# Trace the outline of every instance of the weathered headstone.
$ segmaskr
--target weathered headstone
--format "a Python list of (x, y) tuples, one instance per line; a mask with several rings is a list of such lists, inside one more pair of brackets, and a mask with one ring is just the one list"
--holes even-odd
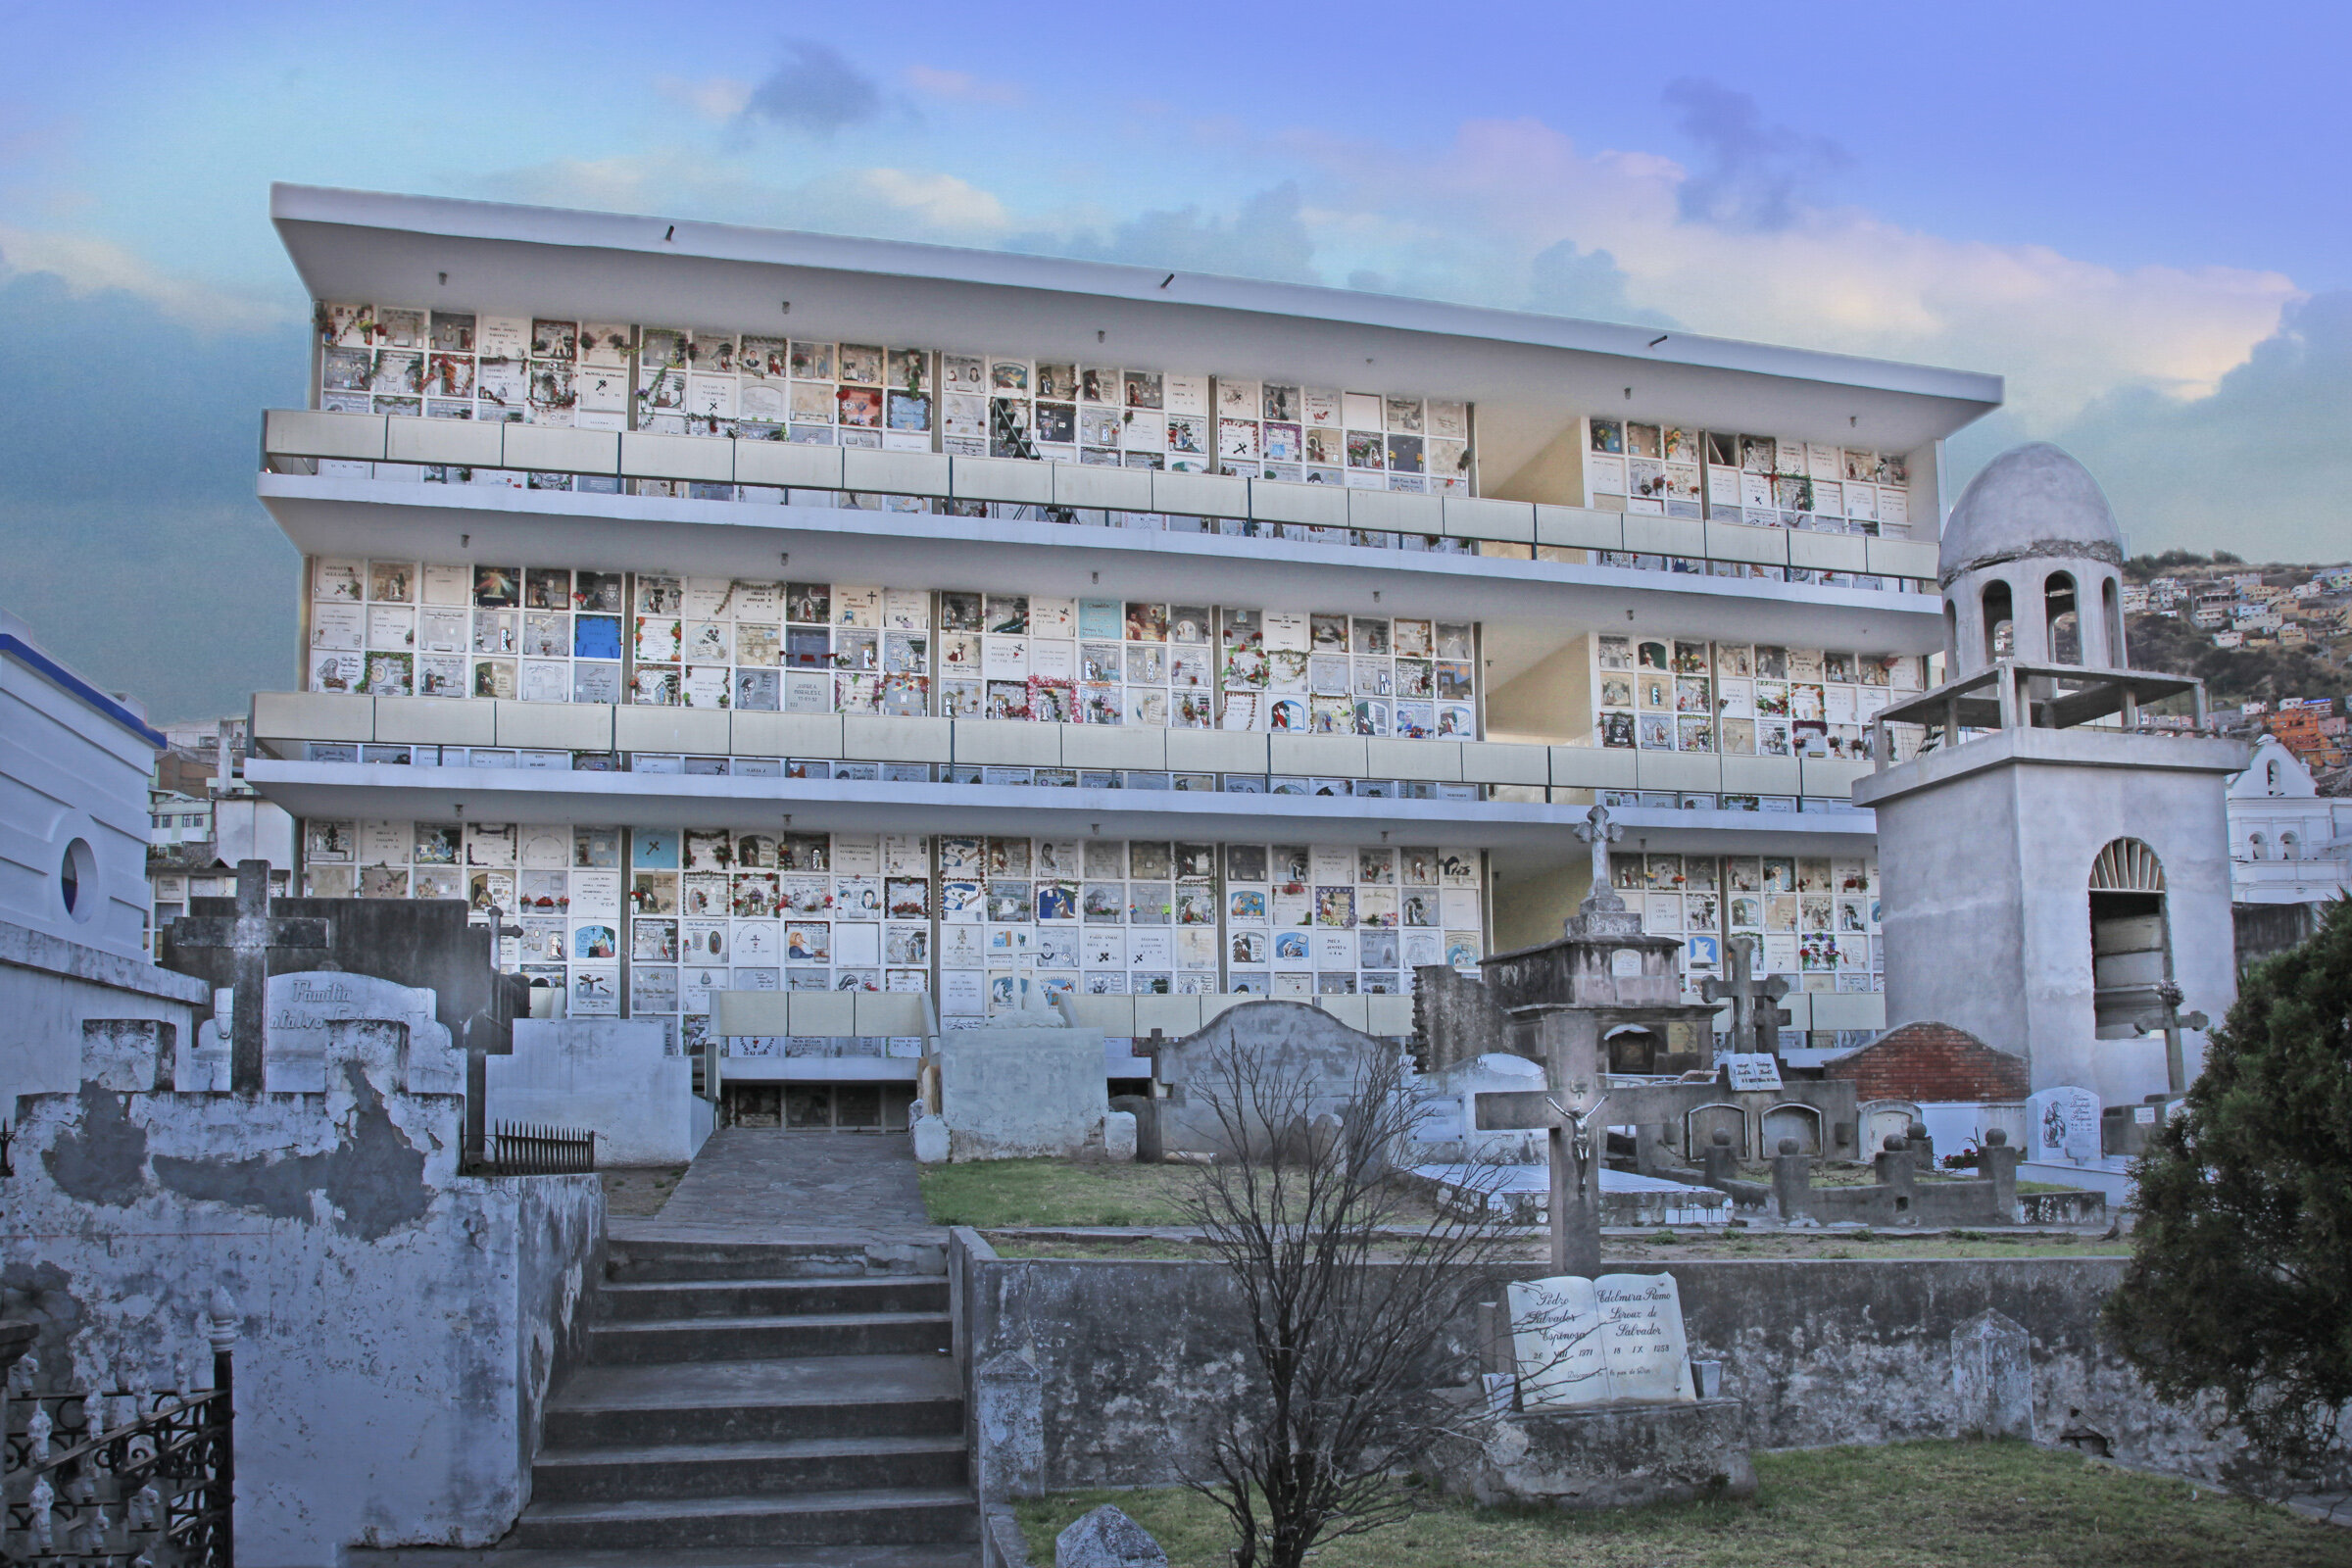
[(2027, 1101), (2029, 1138), (2027, 1158), (2048, 1162), (2063, 1158), (2080, 1164), (2098, 1157), (2102, 1151), (2101, 1125), (2102, 1102), (2093, 1091), (2076, 1086), (2059, 1086), (2033, 1094)]
[(1510, 1285), (1508, 1295), (1513, 1348), (1520, 1370), (1522, 1402), (1529, 1408), (1589, 1404), (1620, 1399), (1686, 1400), (1694, 1398), (1678, 1287), (1671, 1275), (1609, 1274), (1591, 1279), (1563, 1276)]
[(179, 947), (227, 953), (233, 976), (231, 991), (248, 1001), (242, 1026), (229, 1031), (227, 1088), (248, 1095), (265, 1091), (264, 994), (271, 950), (325, 952), (330, 942), (330, 924), (325, 919), (272, 916), (268, 860), (248, 858), (238, 864), (234, 914), (229, 916), (186, 916), (172, 923), (171, 940)]
[(1054, 1568), (1167, 1568), (1168, 1556), (1149, 1533), (1116, 1506), (1104, 1504), (1084, 1515), (1060, 1532), (1055, 1541)]
[[(263, 1088), (268, 1093), (324, 1093), (329, 1089), (329, 1059), (382, 1058), (409, 1092), (458, 1095), (465, 1091), (464, 1063), (452, 1048), (448, 1029), (437, 1020), (434, 992), (342, 971), (312, 971), (270, 976), (260, 1011), (264, 1028)], [(231, 1052), (222, 1035), (234, 1040), (244, 1000), (233, 986), (216, 992), (215, 1019), (200, 1026), (182, 1088), (223, 1090), (229, 1087)], [(369, 1023), (387, 1026), (380, 1032), (360, 1027)]]
[(1949, 1339), (1961, 1430), (1968, 1437), (2032, 1439), (2034, 1434), (2034, 1400), (2030, 1335), (2019, 1323), (1989, 1308), (1952, 1331)]

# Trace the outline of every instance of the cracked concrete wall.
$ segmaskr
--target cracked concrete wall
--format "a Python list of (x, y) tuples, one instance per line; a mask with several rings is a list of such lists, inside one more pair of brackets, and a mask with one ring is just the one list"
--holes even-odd
[[(2197, 1415), (2161, 1404), (2100, 1336), (2096, 1315), (2128, 1265), (2123, 1258), (2024, 1258), (2012, 1260), (1692, 1261), (1664, 1269), (1678, 1280), (1692, 1357), (1724, 1362), (1724, 1393), (1745, 1400), (1749, 1444), (1774, 1448), (1959, 1436), (1985, 1426), (1981, 1371), (1967, 1363), (1968, 1331), (1991, 1311), (2028, 1335), (2033, 1437), (2045, 1444), (2089, 1431), (2125, 1461), (2220, 1482), (2241, 1453), (2238, 1443), (2205, 1438)], [(959, 1310), (969, 1367), (1033, 1365), (1036, 1377), (1037, 1453), (1003, 1466), (1010, 1477), (1033, 1471), (1038, 1490), (1167, 1485), (1233, 1412), (1252, 1371), (1236, 1289), (1220, 1265), (1206, 1261), (1008, 1260), (958, 1250)], [(1468, 1378), (1474, 1325), (1463, 1321), (1453, 1334)]]
[(209, 1367), (200, 1317), (214, 1286), (227, 1286), (243, 1315), (236, 1354), (239, 1557), (254, 1568), (326, 1568), (350, 1545), (484, 1545), (502, 1536), (528, 1497), (528, 1461), (548, 1385), (576, 1345), (578, 1305), (599, 1265), (605, 1212), (597, 1176), (474, 1179), (456, 1175), (463, 1100), (402, 1088), (398, 1054), (358, 1023), (330, 1054), (326, 1094), (218, 1095), (122, 1091), (91, 1081), (73, 1093), (21, 1097), (15, 1177), (0, 1203), (0, 1313), (36, 1321), (42, 1384), (172, 1386), (175, 1361)]

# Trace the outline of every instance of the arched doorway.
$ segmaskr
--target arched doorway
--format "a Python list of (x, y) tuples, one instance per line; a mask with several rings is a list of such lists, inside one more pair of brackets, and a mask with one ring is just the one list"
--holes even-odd
[(2161, 1007), (2158, 989), (2171, 974), (2163, 867), (2154, 851), (2140, 840), (2120, 837), (2102, 848), (2093, 863), (2088, 888), (2096, 1038), (2129, 1039), (2141, 1033), (2141, 1023)]

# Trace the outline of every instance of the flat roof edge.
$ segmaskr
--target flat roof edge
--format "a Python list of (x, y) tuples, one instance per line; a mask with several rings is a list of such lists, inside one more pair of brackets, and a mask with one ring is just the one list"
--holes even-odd
[(270, 185), (270, 216), (284, 238), (287, 224), (322, 224), (438, 234), (471, 240), (623, 250), (651, 255), (893, 275), (991, 287), (1037, 290), (1324, 320), (1377, 329), (1493, 341), (1950, 400), (1996, 409), (2006, 394), (2001, 375), (1690, 333), (1330, 287), (1002, 251), (460, 198), (410, 195), (278, 182)]

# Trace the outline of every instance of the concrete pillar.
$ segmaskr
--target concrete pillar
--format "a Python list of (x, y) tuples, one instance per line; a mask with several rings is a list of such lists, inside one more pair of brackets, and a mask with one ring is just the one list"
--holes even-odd
[(1811, 1215), (1810, 1159), (1800, 1152), (1796, 1138), (1782, 1138), (1772, 1162), (1774, 1195), (1784, 1221)]

